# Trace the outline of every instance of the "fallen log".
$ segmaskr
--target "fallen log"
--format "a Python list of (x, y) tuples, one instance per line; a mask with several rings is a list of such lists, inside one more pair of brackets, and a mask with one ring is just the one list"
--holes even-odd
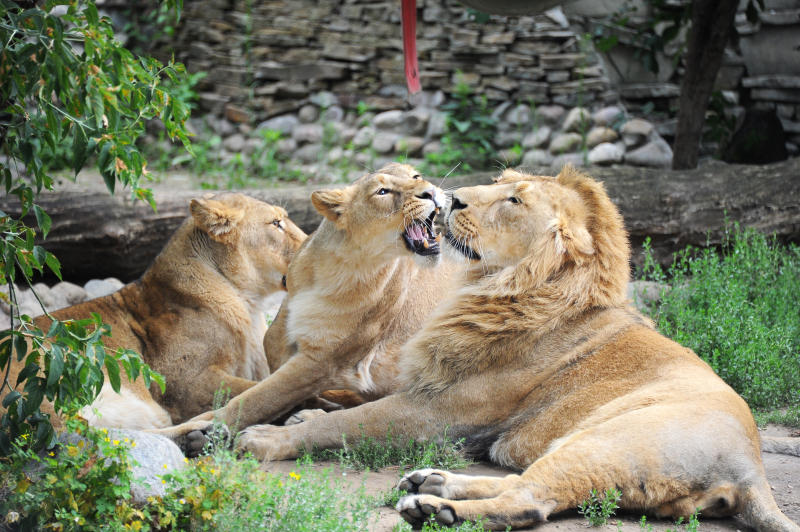
[[(725, 219), (777, 235), (783, 241), (800, 242), (800, 157), (783, 162), (761, 166), (730, 165), (714, 162), (692, 170), (677, 171), (634, 167), (592, 168), (587, 172), (604, 181), (612, 199), (620, 208), (631, 236), (635, 264), (642, 264), (641, 243), (649, 235), (656, 260), (665, 264), (670, 262), (672, 253), (688, 245), (701, 246), (718, 244), (722, 238)], [(159, 208), (154, 212), (147, 204), (131, 201), (123, 192), (111, 197), (102, 186), (102, 180), (98, 178), (87, 180), (82, 177), (76, 185), (65, 181), (55, 192), (44, 192), (37, 202), (52, 216), (52, 229), (44, 245), (61, 260), (64, 278), (77, 282), (113, 275), (128, 282), (141, 274), (188, 212), (188, 201), (209, 191), (177, 189), (168, 185), (157, 185), (152, 188)], [(245, 190), (256, 198), (283, 206), (302, 229), (310, 233), (321, 219), (309, 202), (310, 193), (324, 185)], [(481, 173), (447, 179), (443, 186), (449, 189), (490, 182), (495, 173)], [(8, 198), (0, 203), (0, 209), (13, 215), (19, 212), (18, 204)], [(536, 173), (552, 174), (551, 170), (537, 168)]]

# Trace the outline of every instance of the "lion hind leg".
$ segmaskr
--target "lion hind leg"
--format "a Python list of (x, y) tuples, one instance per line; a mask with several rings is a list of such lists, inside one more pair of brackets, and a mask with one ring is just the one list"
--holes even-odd
[(151, 398), (147, 390), (139, 390), (122, 387), (119, 394), (112, 389), (110, 384), (105, 382), (100, 393), (92, 403), (81, 410), (81, 414), (93, 427), (117, 428), (135, 430), (157, 429), (167, 427), (172, 424), (171, 417), (168, 412)]
[(540, 500), (533, 497), (531, 492), (524, 488), (508, 490), (493, 498), (472, 500), (450, 500), (426, 494), (413, 495), (404, 497), (397, 503), (397, 509), (405, 520), (417, 527), (432, 517), (440, 524), (450, 526), (465, 521), (483, 520), (485, 527), (491, 530), (504, 530), (510, 527), (515, 528), (533, 525), (546, 521), (556, 506), (556, 500)]
[(800, 532), (800, 526), (792, 521), (780, 510), (771, 494), (770, 487), (766, 481), (746, 488), (743, 492), (740, 510), (746, 523), (757, 530), (766, 530), (778, 532)]

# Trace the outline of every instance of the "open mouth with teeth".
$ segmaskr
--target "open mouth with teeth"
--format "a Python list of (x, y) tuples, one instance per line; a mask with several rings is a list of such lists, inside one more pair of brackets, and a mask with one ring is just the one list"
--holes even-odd
[(465, 242), (456, 238), (449, 230), (445, 237), (448, 243), (454, 248), (461, 253), (466, 257), (471, 260), (479, 260), (481, 259), (480, 255), (471, 248), (467, 246)]
[(407, 227), (403, 233), (403, 237), (407, 247), (412, 252), (424, 256), (435, 255), (440, 253), (440, 248), (441, 234), (434, 234), (434, 220), (439, 211), (437, 207), (425, 220), (415, 220)]

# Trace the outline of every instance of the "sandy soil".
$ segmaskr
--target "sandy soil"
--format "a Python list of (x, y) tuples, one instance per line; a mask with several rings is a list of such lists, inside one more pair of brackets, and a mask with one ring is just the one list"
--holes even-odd
[[(763, 459), (766, 470), (776, 501), (783, 512), (797, 523), (800, 523), (800, 457), (764, 453)], [(315, 468), (334, 467), (338, 474), (342, 474), (347, 484), (355, 489), (363, 483), (368, 494), (373, 495), (384, 493), (395, 486), (401, 475), (399, 468), (391, 467), (375, 472), (364, 473), (341, 469), (336, 463), (321, 462), (314, 465)], [(576, 513), (564, 513), (556, 516), (552, 516), (548, 522), (535, 528), (536, 532), (586, 532), (591, 529), (586, 520)], [(736, 518), (720, 520), (703, 519), (701, 515), (700, 522), (700, 530), (714, 532), (746, 530), (745, 524)], [(401, 522), (399, 515), (393, 508), (383, 507), (378, 510), (377, 520), (371, 524), (370, 529), (375, 532), (390, 532), (397, 523)], [(622, 523), (621, 530), (625, 532), (640, 532), (639, 521), (641, 514), (618, 515), (612, 519), (614, 523), (595, 530), (616, 531), (618, 519)], [(466, 468), (463, 472), (479, 475), (502, 476), (510, 472), (488, 463), (479, 463)], [(270, 462), (264, 465), (264, 470), (285, 475), (297, 468), (293, 461)], [(662, 532), (674, 527), (673, 522), (648, 519), (648, 523), (653, 524), (655, 532)], [(779, 426), (769, 426), (762, 432), (766, 434), (786, 436), (791, 430)]]

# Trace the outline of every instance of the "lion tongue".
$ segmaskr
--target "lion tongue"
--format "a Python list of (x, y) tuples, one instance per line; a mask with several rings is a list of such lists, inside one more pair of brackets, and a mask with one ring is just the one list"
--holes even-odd
[(422, 226), (417, 224), (412, 224), (408, 229), (408, 234), (411, 239), (417, 241), (426, 239), (425, 238)]

